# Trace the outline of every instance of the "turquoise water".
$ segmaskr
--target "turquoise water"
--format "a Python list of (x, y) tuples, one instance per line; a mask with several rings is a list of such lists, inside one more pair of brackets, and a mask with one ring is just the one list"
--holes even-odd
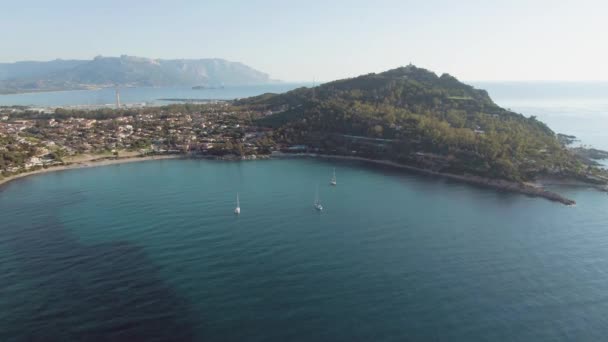
[[(58, 340), (171, 341), (211, 340), (224, 341), (388, 341), (423, 340), (460, 341), (566, 341), (603, 340), (608, 334), (608, 195), (581, 187), (556, 189), (579, 202), (574, 208), (541, 199), (506, 193), (360, 163), (307, 160), (283, 160), (232, 162), (196, 160), (162, 160), (52, 173), (23, 179), (6, 185), (0, 193), (0, 341)], [(325, 212), (317, 213), (312, 206), (317, 182)], [(232, 214), (237, 190), (240, 194), (242, 213), (238, 218)], [(328, 185), (333, 167), (337, 169), (338, 187)]]
[[(23, 179), (0, 188), (0, 341), (50, 340), (177, 341), (221, 340), (226, 341), (384, 341), (429, 340), (456, 341), (486, 340), (545, 341), (604, 340), (608, 333), (608, 215), (606, 194), (583, 188), (555, 188), (579, 203), (573, 208), (534, 198), (500, 192), (359, 163), (334, 163), (310, 160), (284, 160), (239, 162), (164, 160), (52, 173)], [(607, 84), (486, 83), (475, 85), (487, 89), (498, 104), (527, 115), (536, 115), (556, 131), (577, 135), (583, 143), (608, 150), (608, 88)], [(237, 89), (195, 91), (188, 88), (132, 88), (121, 91), (124, 102), (152, 102), (161, 97), (230, 98), (284, 91), (290, 88), (248, 87)], [(114, 90), (0, 96), (0, 104), (67, 105), (112, 103)], [(325, 211), (319, 215), (312, 207), (317, 182)], [(236, 218), (232, 213), (237, 190), (241, 198), (242, 215)], [(337, 168), (339, 187), (327, 187), (333, 167)]]

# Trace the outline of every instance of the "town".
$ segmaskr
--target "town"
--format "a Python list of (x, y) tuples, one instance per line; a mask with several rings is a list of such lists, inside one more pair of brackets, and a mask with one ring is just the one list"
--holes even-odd
[(162, 107), (151, 107), (87, 110), (58, 108), (53, 111), (23, 107), (0, 107), (0, 173), (5, 176), (60, 164), (106, 158), (141, 156), (160, 154), (186, 154), (221, 157), (252, 158), (268, 155), (274, 147), (271, 130), (257, 127), (251, 124), (254, 114), (233, 108), (230, 103), (220, 101), (203, 105), (179, 104)]

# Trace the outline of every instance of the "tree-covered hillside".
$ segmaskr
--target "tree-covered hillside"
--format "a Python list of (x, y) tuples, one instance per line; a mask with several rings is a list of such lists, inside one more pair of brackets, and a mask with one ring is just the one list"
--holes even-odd
[(496, 105), (484, 90), (475, 89), (446, 74), (439, 76), (427, 70), (410, 65), (378, 74), (370, 74), (354, 78), (330, 82), (314, 88), (300, 88), (281, 95), (267, 94), (239, 101), (235, 104), (270, 114), (258, 122), (276, 128), (275, 140), (288, 144), (301, 144), (325, 153), (347, 154), (386, 159), (446, 172), (467, 173), (519, 181), (531, 179), (540, 174), (557, 174), (585, 178), (600, 172), (583, 164), (558, 141), (554, 132), (538, 120), (508, 111)]

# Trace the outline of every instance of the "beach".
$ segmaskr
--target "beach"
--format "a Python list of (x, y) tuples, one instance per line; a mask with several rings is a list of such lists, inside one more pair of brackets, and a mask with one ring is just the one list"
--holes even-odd
[[(408, 170), (428, 175), (445, 178), (480, 186), (492, 188), (503, 191), (516, 192), (531, 196), (544, 198), (567, 205), (574, 205), (576, 202), (561, 195), (544, 189), (544, 182), (540, 181), (535, 183), (520, 183), (497, 179), (492, 179), (474, 175), (461, 175), (439, 172), (402, 164), (387, 160), (378, 160), (367, 158), (352, 156), (313, 154), (308, 153), (304, 154), (273, 153), (271, 158), (314, 158), (359, 161)], [(173, 155), (138, 156), (118, 157), (99, 157), (92, 159), (79, 160), (65, 165), (60, 165), (42, 169), (27, 172), (0, 179), (0, 187), (14, 180), (34, 175), (66, 170), (94, 167), (151, 160), (175, 159), (184, 158), (199, 158), (202, 156), (192, 155), (177, 154)], [(225, 158), (213, 157), (219, 159), (227, 159)]]
[(62, 165), (53, 166), (36, 170), (25, 172), (0, 179), (0, 188), (10, 182), (19, 179), (35, 175), (66, 170), (95, 167), (143, 161), (150, 160), (176, 159), (185, 157), (182, 155), (158, 155), (154, 156), (141, 156), (117, 157), (118, 158), (110, 157), (101, 157), (94, 159), (77, 161)]

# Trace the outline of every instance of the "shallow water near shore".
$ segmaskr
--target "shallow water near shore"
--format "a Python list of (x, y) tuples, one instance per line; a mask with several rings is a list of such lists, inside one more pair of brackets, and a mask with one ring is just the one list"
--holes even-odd
[[(608, 334), (608, 304), (603, 300), (608, 290), (608, 195), (576, 186), (553, 189), (579, 202), (575, 208), (541, 199), (491, 190), (360, 162), (290, 159), (235, 162), (203, 160), (160, 160), (57, 172), (17, 180), (6, 185), (0, 195), (0, 341), (23, 341), (42, 337), (53, 340), (93, 339), (183, 341), (198, 340), (253, 341), (368, 340), (401, 341), (410, 339), (467, 340), (599, 340)], [(317, 182), (325, 211), (319, 214), (312, 207)], [(240, 194), (242, 213), (238, 218), (232, 214), (237, 190)], [(338, 187), (328, 185), (333, 167), (337, 169)]]

